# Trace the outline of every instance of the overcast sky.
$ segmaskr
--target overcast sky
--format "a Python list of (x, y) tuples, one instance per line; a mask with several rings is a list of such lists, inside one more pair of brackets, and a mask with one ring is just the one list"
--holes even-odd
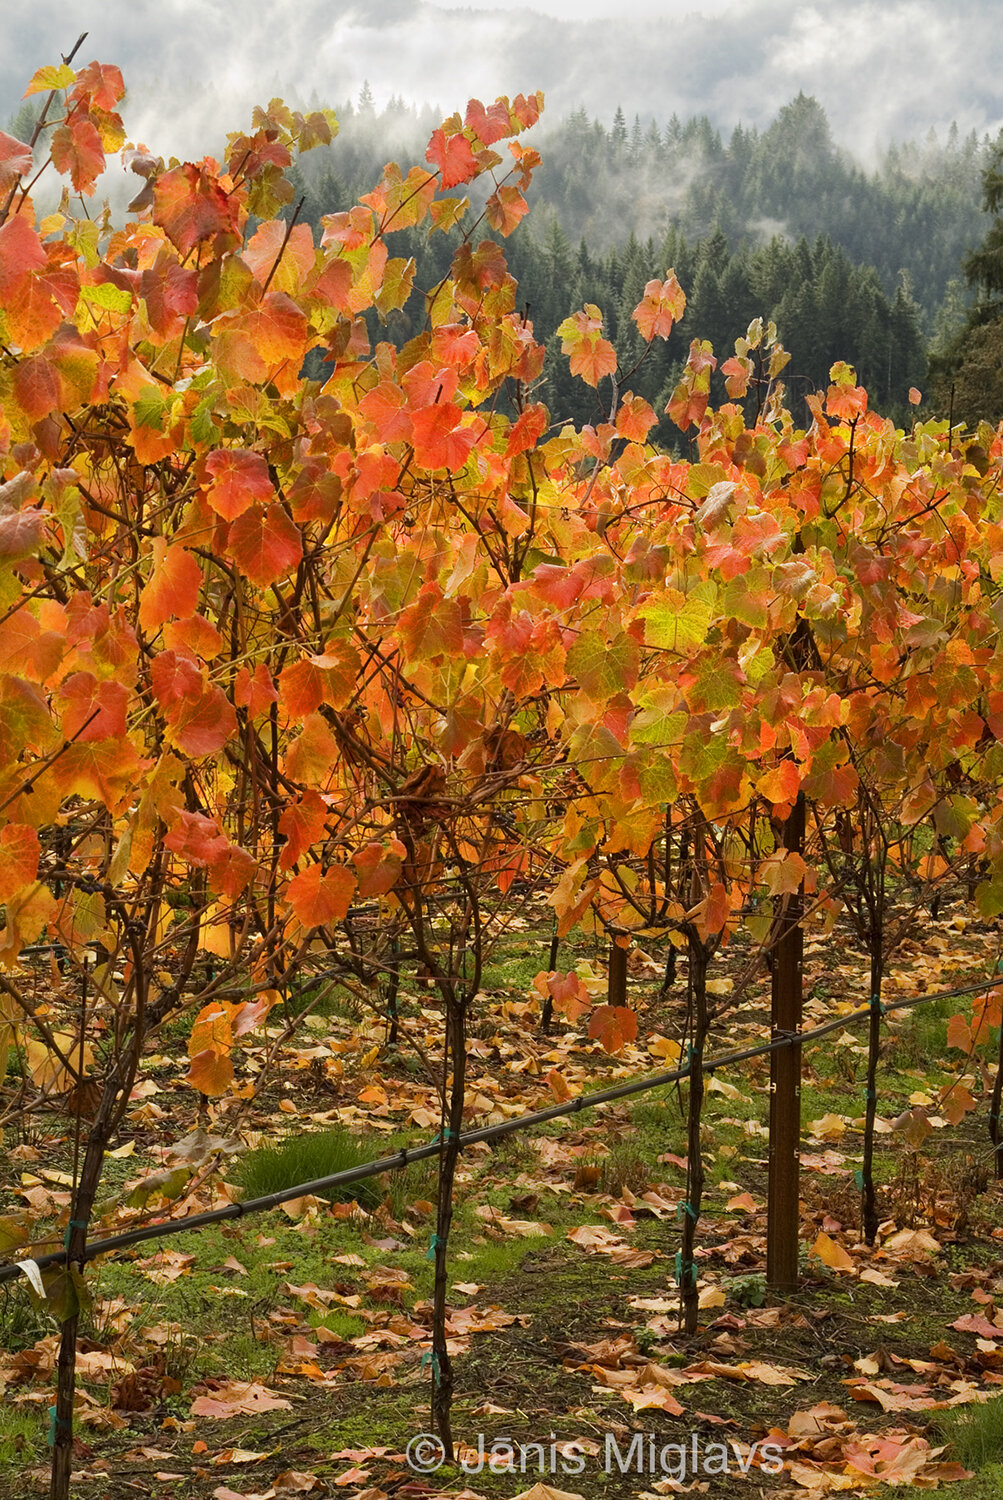
[(801, 89), (820, 99), (837, 139), (866, 157), (892, 140), (925, 135), (931, 125), (943, 133), (955, 119), (962, 130), (995, 133), (1003, 121), (1003, 32), (995, 0), (839, 0), (700, 0), (537, 0), (531, 8), (503, 0), (285, 0), (104, 0), (92, 7), (75, 0), (4, 0), (3, 47), (0, 51), (0, 126), (11, 116), (31, 71), (71, 47), (83, 25), (91, 29), (79, 57), (119, 63), (130, 89), (124, 119), (131, 138), (164, 155), (197, 156), (219, 149), (224, 130), (246, 126), (251, 105), (278, 95), (300, 105), (312, 100), (336, 106), (368, 80), (379, 106), (393, 93), (451, 114), (469, 99), (545, 89), (548, 116), (558, 118), (580, 106), (607, 120), (621, 103), (629, 119), (707, 114), (718, 127), (763, 126)]
[(664, 22), (692, 15), (710, 16), (734, 7), (735, 0), (703, 0), (703, 4), (690, 0), (627, 0), (611, 5), (610, 0), (535, 0), (531, 5), (525, 0), (436, 0), (443, 9), (480, 11), (499, 10), (509, 11), (525, 10), (569, 21), (616, 17)]

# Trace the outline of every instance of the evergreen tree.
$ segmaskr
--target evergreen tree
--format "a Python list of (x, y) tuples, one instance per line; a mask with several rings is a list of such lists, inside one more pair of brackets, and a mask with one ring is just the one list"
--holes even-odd
[[(959, 323), (957, 271), (964, 247), (981, 237), (977, 184), (992, 151), (988, 142), (951, 133), (946, 145), (899, 145), (869, 176), (837, 149), (818, 101), (802, 94), (785, 107), (765, 133), (736, 126), (725, 145), (707, 117), (628, 127), (622, 108), (609, 126), (580, 108), (538, 141), (544, 157), (530, 191), (531, 212), (506, 243), (520, 303), (548, 352), (540, 394), (557, 420), (595, 421), (604, 399), (570, 378), (554, 332), (564, 318), (590, 301), (599, 306), (625, 371), (640, 351), (631, 313), (647, 281), (673, 267), (690, 300), (682, 326), (647, 356), (629, 382), (661, 415), (693, 338), (710, 339), (722, 364), (754, 318), (774, 321), (793, 359), (785, 376), (792, 399), (828, 384), (830, 364), (839, 359), (853, 364), (879, 408), (908, 415), (907, 388), (923, 381), (922, 321), (931, 330), (943, 296), (951, 296), (950, 322)], [(342, 109), (339, 140), (305, 158), (296, 170), (304, 217), (316, 227), (323, 215), (341, 210), (372, 186), (390, 156), (406, 167), (423, 156), (424, 141), (438, 122), (429, 109), (415, 110), (396, 96), (378, 113), (368, 87)], [(390, 232), (390, 254), (416, 258), (415, 292), (406, 307), (374, 332), (401, 347), (427, 316), (421, 296), (445, 275), (456, 242), (453, 235), (422, 236), (409, 230)], [(713, 376), (712, 401), (727, 400), (722, 377)], [(656, 437), (671, 444), (679, 438), (666, 419)], [(980, 341), (980, 370), (991, 353), (992, 340)]]
[(963, 326), (944, 353), (933, 361), (934, 396), (941, 410), (972, 427), (984, 419), (994, 424), (1003, 419), (1003, 148), (996, 146), (982, 178), (984, 211), (991, 216), (991, 223), (980, 245), (963, 262), (964, 276), (975, 297)]

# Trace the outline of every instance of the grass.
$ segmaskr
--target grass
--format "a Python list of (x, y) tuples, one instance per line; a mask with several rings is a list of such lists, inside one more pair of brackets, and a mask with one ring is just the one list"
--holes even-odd
[(323, 1310), (311, 1309), (309, 1316), (310, 1325), (315, 1328), (324, 1328), (338, 1337), (346, 1341), (365, 1333), (367, 1326), (364, 1318), (332, 1308)]
[(367, 1015), (359, 1000), (342, 986), (329, 980), (312, 980), (293, 990), (287, 1010), (292, 1015), (297, 1015), (308, 1006), (312, 1006), (311, 1014), (320, 1019), (329, 1020), (338, 1018), (357, 1022)]
[(8, 1352), (16, 1352), (30, 1347), (52, 1330), (53, 1324), (47, 1314), (38, 1310), (28, 1296), (25, 1283), (4, 1283), (0, 1304), (0, 1348)]
[(981, 1470), (990, 1464), (997, 1465), (1003, 1464), (1003, 1396), (987, 1402), (955, 1408), (936, 1415), (935, 1424), (945, 1441), (952, 1445), (953, 1455), (967, 1468)]
[(675, 1096), (667, 1097), (662, 1094), (656, 1098), (643, 1099), (631, 1107), (631, 1120), (640, 1132), (650, 1132), (661, 1138), (670, 1122), (677, 1123), (681, 1117)]
[[(432, 1158), (324, 1195), (372, 1210), (374, 1216), (314, 1209), (300, 1222), (277, 1210), (240, 1226), (215, 1226), (171, 1244), (198, 1257), (176, 1282), (157, 1283), (142, 1276), (150, 1249), (91, 1270), (103, 1298), (81, 1331), (140, 1365), (156, 1343), (156, 1358), (183, 1389), (163, 1396), (154, 1416), (134, 1415), (122, 1446), (168, 1413), (187, 1420), (193, 1382), (215, 1377), (284, 1382), (283, 1349), (292, 1334), (318, 1340), (317, 1362), (327, 1370), (347, 1366), (336, 1382), (311, 1387), (311, 1432), (287, 1438), (288, 1413), (275, 1412), (225, 1430), (212, 1423), (155, 1441), (178, 1452), (167, 1468), (186, 1468), (192, 1441), (272, 1449), (271, 1429), (282, 1434), (274, 1465), (319, 1469), (329, 1485), (344, 1466), (330, 1452), (381, 1443), (397, 1450), (427, 1420), (414, 1414), (426, 1402), (429, 1376), (407, 1346), (393, 1377), (401, 1387), (379, 1387), (334, 1340), (361, 1340), (360, 1353), (392, 1348), (400, 1315), (427, 1324), (437, 1163)], [(626, 1410), (616, 1392), (591, 1390), (589, 1378), (561, 1361), (569, 1338), (587, 1344), (633, 1328), (640, 1353), (666, 1365), (683, 1364), (705, 1352), (711, 1334), (681, 1350), (629, 1302), (629, 1293), (671, 1298), (680, 1214), (638, 1221), (626, 1241), (657, 1256), (649, 1267), (627, 1268), (566, 1243), (566, 1230), (608, 1213), (602, 1198), (667, 1183), (671, 1205), (686, 1181), (678, 1166), (659, 1159), (685, 1153), (685, 1088), (668, 1088), (465, 1152), (450, 1243), (450, 1307), (497, 1305), (532, 1321), (473, 1339), (457, 1360), (457, 1426), (463, 1437), (485, 1425), (484, 1401), (496, 1404), (486, 1428), (532, 1443), (577, 1406), (597, 1423), (622, 1419)], [(710, 1276), (726, 1294), (731, 1313), (769, 1302), (756, 1246), (734, 1258), (734, 1226), (716, 1227), (738, 1187), (764, 1199), (767, 1142), (750, 1128), (766, 1121), (769, 1061), (716, 1075), (727, 1088), (706, 1095), (704, 1148), (707, 1177), (700, 1234)], [(804, 1319), (785, 1324), (782, 1334), (748, 1324), (749, 1353), (811, 1367), (820, 1349), (855, 1357), (869, 1348), (864, 1330), (870, 1309), (889, 1306), (889, 1293), (839, 1277), (806, 1254), (801, 1251)], [(393, 1134), (325, 1130), (271, 1142), (227, 1166), (246, 1196), (260, 1196), (394, 1153), (432, 1132), (402, 1126)], [(926, 1354), (959, 1308), (947, 1274), (997, 1260), (997, 1245), (947, 1244), (935, 1278), (904, 1282), (892, 1301), (911, 1307), (909, 1323), (882, 1331), (894, 1351)], [(927, 1434), (978, 1476), (945, 1490), (984, 1500), (1003, 1491), (1003, 1415), (980, 1407), (945, 1415), (943, 1435)], [(802, 1102), (804, 1123), (829, 1113), (855, 1118), (863, 1112), (864, 1057), (831, 1040), (812, 1049)], [(929, 1078), (953, 1004), (945, 1002), (909, 1014), (908, 1055), (925, 1065), (924, 1073), (897, 1077), (898, 1047), (891, 1048), (880, 1081), (882, 1113)], [(778, 1420), (778, 1392), (720, 1382), (707, 1389), (708, 1409), (745, 1427)], [(0, 1420), (0, 1474), (45, 1459), (45, 1414), (17, 1411)], [(505, 995), (514, 994), (546, 963), (545, 946), (532, 935), (500, 943), (486, 984)], [(31, 1309), (23, 1289), (9, 1307), (0, 1296), (0, 1347), (22, 1349), (54, 1330)], [(858, 1207), (851, 1179), (815, 1178), (817, 1205), (853, 1224)], [(332, 1017), (351, 1019), (352, 1006), (333, 986), (303, 1028), (323, 1036)], [(553, 1235), (522, 1237), (476, 1215), (477, 1206), (553, 1226)], [(903, 1157), (898, 1136), (878, 1138), (879, 1180)], [(845, 1399), (841, 1369), (819, 1369), (820, 1397)], [(380, 1056), (393, 1078), (411, 1077), (419, 1061), (388, 1050)], [(399, 1297), (386, 1297), (373, 1271), (388, 1264), (404, 1274)], [(555, 1165), (537, 1149), (542, 1138), (568, 1142), (577, 1153)], [(476, 1487), (492, 1497), (513, 1493), (512, 1477), (483, 1474)], [(596, 1497), (628, 1500), (627, 1482), (594, 1477)], [(862, 1137), (849, 1129), (837, 1144), (851, 1170)], [(490, 1042), (498, 1019), (486, 1005), (472, 1032)], [(130, 1323), (120, 1346), (112, 1319), (127, 1302)], [(650, 1410), (644, 1420), (672, 1439), (675, 1425)], [(206, 1493), (202, 1479), (190, 1477), (176, 1500)], [(668, 1035), (678, 990), (656, 1028)], [(596, 1179), (576, 1185), (576, 1167), (593, 1165)], [(119, 1440), (83, 1432), (97, 1448)], [(381, 1034), (381, 1024), (366, 1015), (366, 1035)], [(402, 987), (401, 1011), (420, 1004)], [(111, 1162), (108, 1170), (131, 1174), (133, 1164)], [(107, 1385), (94, 1383), (95, 1399), (107, 1401)], [(475, 1295), (457, 1291), (457, 1283), (478, 1285)], [(589, 1075), (586, 1090), (608, 1081)], [(562, 1437), (579, 1430), (571, 1418)]]
[(37, 1455), (40, 1431), (37, 1413), (17, 1409), (5, 1404), (0, 1407), (0, 1466), (15, 1466), (31, 1461)]
[[(436, 1158), (430, 1158), (417, 1162), (411, 1162), (403, 1168), (393, 1170), (382, 1180), (384, 1193), (388, 1199), (391, 1216), (398, 1221), (405, 1215), (409, 1204), (419, 1201), (436, 1202), (438, 1177)], [(387, 1141), (380, 1146), (380, 1155), (389, 1155), (403, 1143)]]
[(482, 977), (482, 988), (508, 994), (515, 993), (520, 995), (532, 993), (532, 983), (536, 975), (547, 967), (548, 944), (541, 940), (538, 947), (534, 943), (531, 947), (523, 934), (514, 934), (497, 943), (484, 965)]
[[(967, 1482), (965, 1489), (965, 1500), (995, 1500), (1003, 1490), (1003, 1464), (991, 1464), (984, 1470), (979, 1472), (973, 1480)], [(895, 1491), (904, 1495), (906, 1490)]]
[(170, 1042), (177, 1042), (186, 1043), (190, 1036), (194, 1025), (195, 1015), (194, 1011), (184, 1011), (176, 1015), (171, 1016), (162, 1022), (158, 1034), (158, 1046), (163, 1047)]
[[(213, 1374), (219, 1369), (225, 1370), (230, 1377), (240, 1380), (271, 1377), (274, 1373), (279, 1357), (276, 1349), (262, 1343), (250, 1331), (230, 1335), (213, 1349), (211, 1356), (204, 1364), (200, 1373)], [(199, 1369), (199, 1363), (196, 1359), (195, 1369)]]
[[(534, 1250), (539, 1251), (552, 1244), (551, 1237), (544, 1235), (490, 1242), (480, 1245), (472, 1245), (465, 1251), (457, 1255), (451, 1269), (452, 1281), (494, 1283), (517, 1272), (524, 1259)], [(459, 1299), (464, 1294), (456, 1294)]]
[[(241, 1158), (234, 1174), (236, 1182), (247, 1199), (262, 1197), (360, 1166), (385, 1153), (376, 1143), (351, 1136), (345, 1129), (336, 1129), (293, 1136), (274, 1146), (263, 1146)], [(321, 1190), (315, 1195), (331, 1202), (354, 1200), (367, 1209), (375, 1208), (382, 1200), (383, 1195), (374, 1178)]]
[(620, 1198), (625, 1188), (638, 1196), (646, 1191), (657, 1178), (657, 1173), (637, 1137), (628, 1137), (615, 1140), (611, 1143), (608, 1155), (599, 1160), (600, 1175), (599, 1180), (600, 1191)]
[[(960, 1054), (948, 1052), (946, 1039), (949, 1018), (969, 1004), (963, 997), (926, 1003), (898, 1015), (903, 1018), (895, 1033), (895, 1060), (897, 1068), (918, 1067), (929, 1073), (937, 1072), (936, 1060), (951, 1057), (960, 1058)], [(987, 1048), (987, 1055), (993, 1056), (991, 1039)]]

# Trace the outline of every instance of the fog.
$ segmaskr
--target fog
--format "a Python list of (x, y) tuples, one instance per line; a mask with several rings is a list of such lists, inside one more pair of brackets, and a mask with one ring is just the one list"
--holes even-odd
[(764, 126), (799, 89), (816, 96), (828, 115), (836, 140), (866, 161), (890, 141), (944, 131), (956, 120), (961, 130), (995, 133), (1003, 121), (1003, 39), (992, 0), (961, 0), (949, 9), (937, 0), (846, 0), (837, 8), (817, 0), (702, 0), (698, 11), (685, 0), (586, 0), (542, 0), (531, 8), (513, 3), (428, 5), (407, 0), (240, 0), (108, 0), (91, 10), (57, 0), (38, 0), (4, 22), (5, 46), (0, 57), (0, 123), (12, 116), (29, 74), (71, 47), (84, 20), (92, 27), (79, 57), (119, 63), (130, 89), (124, 113), (128, 135), (162, 155), (196, 156), (219, 149), (224, 131), (246, 125), (252, 104), (278, 95), (296, 104), (337, 104), (355, 97), (367, 79), (379, 107), (393, 95), (448, 115), (473, 97), (545, 89), (549, 116), (558, 118), (581, 106), (608, 119), (618, 105), (643, 119), (704, 114), (725, 131), (737, 124)]

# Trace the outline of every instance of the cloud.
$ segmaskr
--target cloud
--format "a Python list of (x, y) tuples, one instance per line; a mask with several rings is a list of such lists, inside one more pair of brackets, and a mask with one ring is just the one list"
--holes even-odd
[[(395, 93), (414, 103), (435, 103), (444, 115), (463, 108), (468, 98), (545, 89), (549, 114), (560, 116), (580, 106), (608, 119), (621, 103), (629, 118), (707, 113), (718, 127), (765, 125), (799, 89), (817, 96), (829, 116), (837, 140), (860, 152), (957, 121), (961, 129), (996, 132), (1003, 120), (1003, 40), (992, 0), (958, 0), (949, 14), (937, 0), (844, 0), (838, 8), (818, 0), (702, 0), (698, 14), (687, 0), (540, 0), (536, 13), (509, 0), (495, 7), (385, 0), (243, 0), (238, 11), (226, 0), (103, 0), (80, 56), (119, 63), (130, 90), (124, 117), (131, 137), (166, 155), (198, 156), (221, 147), (224, 130), (246, 127), (252, 105), (277, 95), (298, 104), (351, 100), (367, 78), (379, 106)], [(0, 57), (0, 122), (10, 116), (30, 73), (73, 45), (80, 11), (65, 0), (37, 0), (5, 23), (5, 47)], [(600, 9), (616, 16), (595, 20)]]
[[(599, 20), (613, 20), (614, 12), (609, 0), (475, 0), (436, 0), (442, 9), (475, 11), (500, 10), (504, 11), (527, 10), (564, 21)], [(705, 17), (722, 13), (733, 7), (733, 0), (664, 0), (626, 0), (614, 8), (617, 20), (643, 21), (664, 24), (695, 16)]]

